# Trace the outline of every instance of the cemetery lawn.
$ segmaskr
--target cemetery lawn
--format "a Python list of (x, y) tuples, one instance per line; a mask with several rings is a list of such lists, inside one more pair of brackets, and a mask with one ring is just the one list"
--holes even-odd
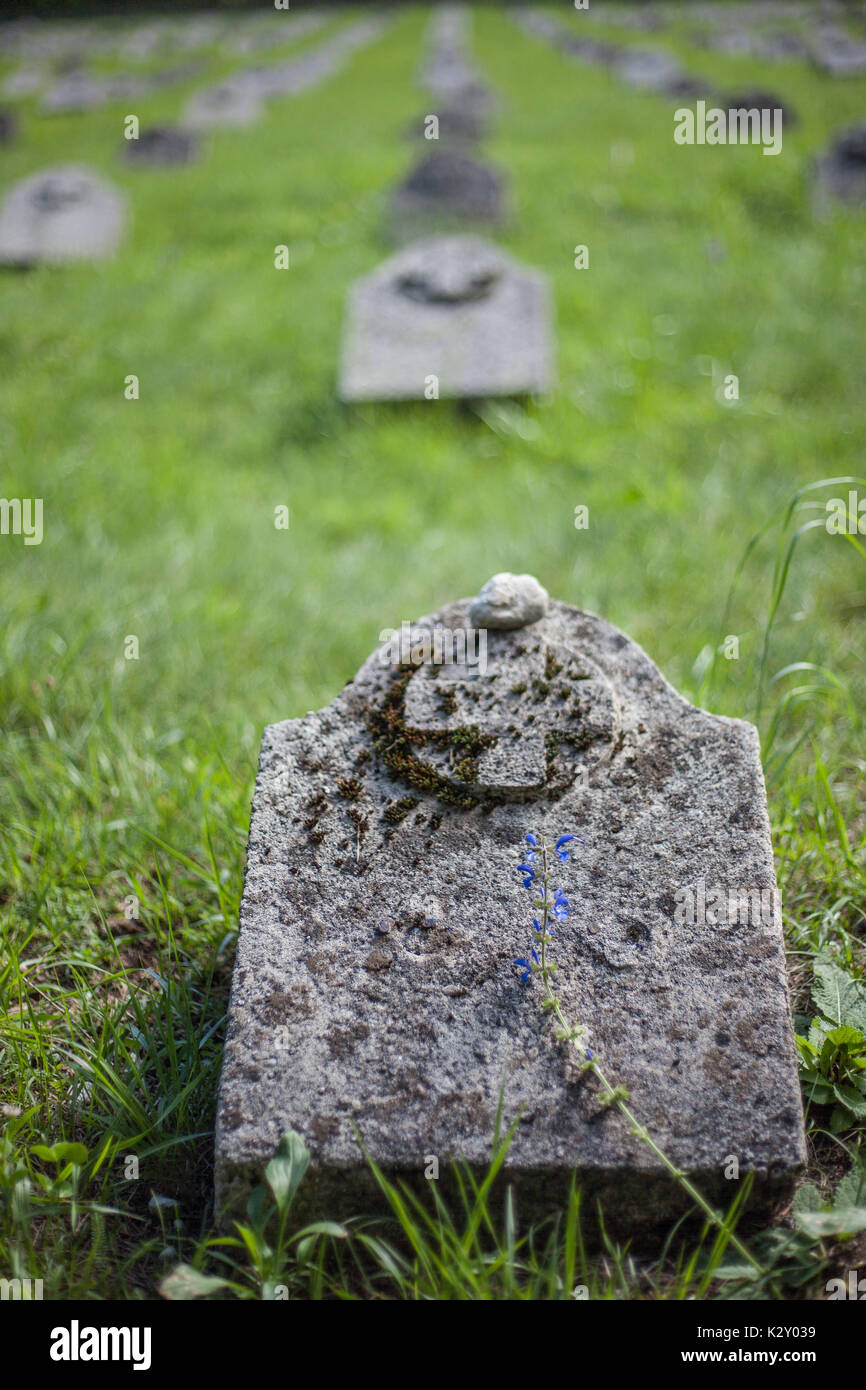
[[(0, 409), (3, 497), (44, 499), (43, 544), (2, 535), (0, 850), (1, 1274), (43, 1278), (46, 1298), (151, 1298), (178, 1261), (234, 1281), (221, 1296), (259, 1296), (269, 1278), (301, 1297), (567, 1297), (577, 1282), (606, 1298), (820, 1296), (827, 1279), (864, 1261), (866, 1218), (832, 1217), (832, 1197), (846, 1172), (863, 1175), (864, 1114), (849, 1113), (833, 1134), (828, 1107), (808, 1107), (812, 1192), (765, 1230), (738, 1226), (767, 1271), (757, 1286), (716, 1275), (725, 1253), (688, 1231), (633, 1257), (612, 1246), (602, 1260), (561, 1228), (510, 1244), (497, 1206), (427, 1228), (365, 1223), (290, 1251), (270, 1272), (246, 1250), (212, 1249), (212, 1128), (253, 780), (262, 727), (330, 702), (387, 628), (472, 593), (496, 570), (535, 573), (553, 596), (600, 613), (636, 638), (685, 696), (714, 711), (754, 719), (761, 729), (796, 1014), (808, 1016), (816, 956), (864, 981), (864, 555), (861, 539), (827, 533), (825, 502), (866, 484), (862, 459), (863, 218), (847, 212), (816, 223), (809, 202), (809, 162), (834, 131), (864, 114), (866, 80), (834, 81), (799, 63), (766, 64), (695, 50), (678, 31), (655, 37), (721, 86), (777, 89), (799, 112), (778, 159), (751, 148), (675, 147), (671, 100), (639, 93), (525, 35), (495, 10), (476, 10), (474, 52), (504, 102), (485, 151), (510, 177), (515, 211), (501, 243), (553, 280), (560, 382), (548, 400), (460, 407), (448, 402), (343, 408), (333, 394), (343, 303), (348, 284), (382, 260), (382, 198), (413, 160), (406, 129), (432, 108), (412, 82), (428, 10), (400, 11), (390, 29), (323, 86), (272, 104), (256, 127), (212, 133), (201, 164), (182, 171), (133, 171), (119, 161), (123, 106), (74, 117), (40, 117), (35, 98), (18, 101), (23, 135), (0, 155), (1, 187), (52, 162), (89, 163), (128, 194), (131, 224), (111, 265), (2, 274)], [(143, 123), (175, 119), (193, 84), (137, 102)], [(575, 245), (589, 246), (589, 270), (573, 268)], [(290, 246), (290, 269), (273, 268), (277, 245)], [(738, 376), (739, 400), (724, 400), (723, 381)], [(124, 399), (127, 375), (139, 377), (140, 399)], [(278, 506), (290, 507), (289, 530), (274, 527)]]

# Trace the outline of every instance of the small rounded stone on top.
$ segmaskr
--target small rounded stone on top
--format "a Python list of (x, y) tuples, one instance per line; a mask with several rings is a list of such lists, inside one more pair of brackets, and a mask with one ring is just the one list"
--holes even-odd
[(469, 615), (473, 627), (505, 630), (520, 628), (536, 622), (546, 615), (549, 607), (549, 595), (534, 576), (528, 574), (518, 575), (504, 572), (495, 575), (486, 582), (470, 606)]

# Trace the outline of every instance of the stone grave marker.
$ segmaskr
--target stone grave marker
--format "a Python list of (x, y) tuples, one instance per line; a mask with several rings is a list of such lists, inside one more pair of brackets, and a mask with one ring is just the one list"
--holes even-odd
[(494, 95), (484, 82), (479, 70), (469, 57), (467, 51), (471, 29), (469, 12), (458, 7), (446, 6), (432, 15), (427, 39), (428, 49), (419, 68), (418, 82), (432, 93), (443, 105), (480, 118), (491, 113), (496, 103)]
[(48, 89), (43, 98), (41, 105), (42, 112), (46, 114), (67, 114), (92, 111), (104, 105), (108, 98), (107, 85), (104, 81), (92, 78), (80, 73), (73, 73)]
[(149, 74), (147, 79), (150, 89), (155, 90), (170, 88), (198, 78), (206, 70), (207, 64), (205, 60), (193, 58), (166, 68), (156, 69)]
[(754, 56), (758, 37), (752, 29), (731, 29), (726, 32), (708, 35), (705, 39), (706, 46), (718, 52), (731, 56)]
[(683, 101), (690, 101), (702, 98), (706, 99), (712, 93), (713, 83), (696, 75), (691, 75), (687, 73), (681, 73), (669, 82), (665, 84), (662, 90), (663, 94)]
[(496, 94), (482, 81), (472, 81), (450, 88), (442, 98), (449, 108), (479, 119), (490, 117), (497, 111), (499, 103)]
[(808, 54), (808, 47), (804, 39), (798, 34), (788, 31), (781, 31), (776, 33), (758, 36), (755, 45), (755, 52), (757, 56), (770, 61), (790, 61), (805, 58)]
[(0, 144), (10, 144), (17, 138), (18, 130), (18, 121), (14, 112), (10, 110), (0, 108)]
[(297, 1217), (358, 1215), (376, 1206), (376, 1190), (354, 1135), (386, 1171), (421, 1186), (432, 1155), (444, 1181), (453, 1158), (486, 1169), (501, 1084), (507, 1120), (523, 1111), (506, 1164), (522, 1222), (557, 1207), (576, 1168), (587, 1200), (601, 1196), (607, 1220), (665, 1224), (682, 1209), (680, 1188), (564, 1056), (512, 962), (529, 941), (529, 900), (516, 872), (525, 833), (579, 836), (558, 880), (571, 902), (571, 917), (556, 928), (557, 987), (567, 1018), (582, 1022), (604, 1070), (631, 1090), (631, 1107), (669, 1155), (722, 1208), (731, 1200), (730, 1164), (757, 1178), (752, 1201), (760, 1206), (788, 1193), (806, 1157), (780, 916), (757, 731), (744, 721), (707, 714), (684, 701), (637, 645), (605, 620), (548, 597), (531, 576), (497, 575), (478, 594), (390, 634), (328, 708), (265, 729), (254, 796), (216, 1128), (216, 1198), (224, 1216), (238, 1208), (289, 1127), (299, 1131), (313, 1154)]
[(40, 92), (46, 82), (46, 75), (44, 71), (26, 67), (22, 67), (7, 76), (3, 83), (2, 90), (4, 97), (12, 99), (29, 96)]
[(231, 54), (241, 56), (272, 48), (285, 46), (309, 36), (324, 27), (326, 20), (323, 15), (309, 15), (291, 18), (285, 15), (270, 16), (251, 27), (241, 25), (222, 39), (222, 48)]
[(426, 238), (405, 248), (354, 284), (348, 300), (338, 392), (344, 401), (422, 399), (431, 395), (476, 398), (546, 391), (552, 385), (553, 365), (551, 310), (546, 277), (513, 261), (496, 247), (475, 236)]
[(236, 78), (231, 78), (193, 94), (185, 109), (182, 123), (186, 128), (196, 131), (205, 131), (219, 127), (240, 128), (250, 126), (260, 118), (263, 109), (260, 97), (249, 85)]
[(861, 206), (866, 202), (866, 125), (860, 124), (844, 131), (833, 141), (825, 152), (816, 162), (815, 174), (814, 199), (816, 210), (820, 213), (826, 212), (832, 204), (838, 203)]
[(502, 221), (505, 210), (504, 182), (500, 174), (487, 165), (454, 148), (438, 149), (434, 148), (395, 189), (389, 202), (388, 225), (391, 237), (397, 241), (408, 240), (428, 232), (466, 229), (471, 227), (494, 226)]
[(782, 129), (786, 129), (797, 124), (798, 116), (791, 104), (776, 93), (759, 89), (748, 89), (719, 95), (715, 104), (728, 110), (782, 110)]
[(198, 138), (191, 132), (172, 126), (153, 126), (140, 132), (136, 140), (124, 140), (121, 148), (125, 161), (137, 167), (172, 167), (191, 164), (199, 158), (200, 144)]
[(0, 207), (0, 264), (26, 266), (41, 263), (59, 263), (81, 259), (100, 259), (108, 256), (116, 249), (122, 233), (125, 217), (124, 198), (110, 184), (85, 167), (67, 164), (40, 171), (13, 186)]
[(817, 40), (812, 54), (814, 63), (823, 71), (832, 77), (856, 77), (866, 73), (866, 44), (856, 40), (842, 30), (825, 32)]
[(667, 53), (657, 50), (630, 48), (623, 50), (615, 66), (616, 75), (630, 86), (646, 90), (661, 91), (668, 90), (672, 84), (682, 79), (685, 74), (678, 63)]

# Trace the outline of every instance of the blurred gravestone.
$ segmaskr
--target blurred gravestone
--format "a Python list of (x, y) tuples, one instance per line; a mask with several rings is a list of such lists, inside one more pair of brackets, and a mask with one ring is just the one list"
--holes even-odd
[(275, 14), (250, 27), (246, 23), (222, 39), (222, 49), (234, 55), (245, 55), (272, 48), (285, 46), (311, 35), (323, 27), (326, 22), (325, 16), (312, 14), (299, 17)]
[(0, 264), (25, 266), (41, 263), (59, 263), (79, 259), (100, 259), (112, 254), (119, 242), (124, 222), (124, 202), (122, 196), (105, 181), (87, 169), (74, 165), (64, 165), (42, 171), (13, 186), (0, 207)]
[(155, 126), (140, 132), (138, 139), (123, 141), (123, 154), (127, 162), (136, 166), (167, 167), (190, 164), (199, 157), (199, 142), (193, 134), (177, 127), (165, 126)]
[(390, 234), (396, 240), (407, 240), (427, 232), (445, 231), (500, 223), (504, 212), (504, 191), (502, 178), (495, 170), (460, 151), (453, 149), (433, 150), (395, 190), (390, 200), (388, 218)]
[(782, 99), (777, 93), (756, 89), (719, 95), (716, 105), (729, 110), (747, 110), (770, 111), (781, 110), (783, 130), (796, 125), (798, 120), (797, 113), (788, 101)]
[(18, 124), (16, 116), (11, 110), (0, 109), (0, 144), (10, 144), (16, 139), (18, 131)]
[(45, 93), (41, 107), (42, 111), (47, 114), (66, 114), (92, 111), (104, 105), (107, 99), (106, 83), (80, 74), (73, 74), (59, 82)]
[(256, 783), (216, 1128), (217, 1202), (225, 1215), (244, 1201), (287, 1128), (298, 1130), (313, 1153), (311, 1172), (300, 1193), (305, 1213), (338, 1218), (368, 1211), (377, 1189), (356, 1139), (385, 1171), (421, 1186), (432, 1155), (444, 1181), (453, 1158), (486, 1171), (502, 1084), (507, 1118), (522, 1114), (504, 1167), (524, 1221), (562, 1205), (575, 1167), (587, 1201), (602, 1197), (606, 1219), (650, 1226), (682, 1211), (682, 1194), (662, 1166), (564, 1059), (541, 1015), (537, 990), (521, 985), (512, 963), (528, 941), (528, 898), (514, 873), (525, 832), (578, 835), (577, 851), (558, 879), (571, 900), (572, 918), (556, 928), (557, 988), (567, 1017), (583, 1022), (606, 1070), (631, 1090), (631, 1106), (675, 1162), (722, 1208), (734, 1197), (731, 1171), (757, 1179), (752, 1199), (761, 1206), (790, 1191), (805, 1155), (782, 931), (757, 733), (747, 722), (706, 714), (681, 698), (638, 646), (604, 620), (548, 597), (531, 576), (497, 575), (474, 601), (458, 602), (393, 634), (327, 709), (265, 729)]
[(616, 75), (629, 85), (642, 89), (660, 91), (666, 90), (671, 84), (681, 79), (684, 75), (678, 63), (664, 52), (632, 48), (624, 51), (615, 66)]
[(41, 91), (46, 81), (46, 75), (42, 70), (23, 67), (5, 77), (2, 89), (3, 95), (8, 98), (15, 98), (33, 95)]
[(822, 71), (834, 77), (851, 77), (862, 76), (866, 71), (866, 44), (853, 38), (842, 30), (832, 30), (823, 34), (817, 39), (813, 52), (813, 60)]
[(205, 64), (199, 60), (191, 60), (184, 63), (174, 65), (168, 68), (155, 70), (149, 74), (149, 81), (154, 89), (169, 88), (189, 81), (201, 75), (205, 68)]
[(345, 401), (419, 399), (441, 396), (476, 398), (541, 392), (551, 387), (553, 371), (551, 311), (546, 278), (516, 263), (490, 243), (474, 237), (442, 237), (422, 240), (407, 247), (354, 285), (348, 299), (338, 394)]
[(785, 31), (767, 35), (761, 35), (757, 40), (755, 46), (756, 56), (772, 61), (788, 61), (804, 58), (808, 52), (808, 47), (804, 39), (795, 33)]
[(205, 131), (218, 127), (245, 127), (251, 125), (260, 117), (262, 111), (261, 100), (250, 88), (237, 79), (230, 79), (195, 93), (191, 98), (185, 110), (183, 124), (191, 130)]
[(816, 207), (819, 212), (827, 211), (830, 205), (838, 203), (862, 206), (866, 201), (866, 125), (860, 124), (845, 131), (835, 139), (817, 162), (815, 173), (815, 185), (814, 194)]
[(460, 7), (448, 5), (433, 13), (426, 38), (427, 51), (420, 67), (418, 79), (443, 105), (479, 119), (491, 113), (495, 104), (493, 94), (483, 81), (480, 73), (468, 56), (467, 50), (470, 28), (470, 12)]

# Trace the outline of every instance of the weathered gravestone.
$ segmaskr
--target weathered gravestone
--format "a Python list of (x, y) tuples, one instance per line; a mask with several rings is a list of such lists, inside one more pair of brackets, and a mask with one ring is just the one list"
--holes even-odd
[(237, 79), (230, 79), (195, 93), (186, 106), (183, 123), (189, 129), (203, 131), (218, 127), (246, 127), (256, 122), (262, 114), (262, 104), (259, 95), (248, 85)]
[(3, 83), (2, 90), (4, 97), (15, 98), (32, 95), (39, 92), (45, 83), (46, 77), (44, 72), (38, 70), (22, 68), (17, 71), (8, 75)]
[(866, 44), (855, 40), (843, 30), (825, 32), (819, 37), (813, 52), (813, 61), (822, 71), (834, 77), (856, 77), (866, 73)]
[(171, 167), (190, 164), (198, 158), (200, 145), (195, 135), (178, 127), (166, 126), (155, 126), (140, 132), (138, 139), (124, 140), (122, 148), (124, 159), (133, 165), (151, 167)]
[(866, 203), (866, 125), (860, 124), (842, 132), (816, 162), (814, 196), (816, 210), (820, 213), (826, 212), (831, 204), (838, 202), (860, 206)]
[(392, 635), (327, 709), (265, 729), (256, 784), (216, 1129), (216, 1198), (225, 1213), (244, 1198), (288, 1128), (300, 1131), (314, 1157), (301, 1197), (307, 1211), (334, 1217), (361, 1213), (375, 1203), (375, 1189), (353, 1131), (384, 1170), (422, 1184), (425, 1165), (461, 1157), (480, 1170), (488, 1161), (501, 1083), (508, 1119), (523, 1111), (505, 1167), (524, 1219), (561, 1203), (575, 1167), (588, 1196), (601, 1195), (608, 1217), (651, 1224), (680, 1210), (681, 1190), (562, 1054), (541, 1014), (536, 984), (522, 985), (511, 961), (526, 950), (531, 902), (515, 871), (525, 832), (581, 837), (558, 880), (571, 902), (571, 918), (556, 928), (557, 987), (567, 1018), (586, 1024), (591, 1046), (610, 1075), (630, 1089), (632, 1107), (673, 1160), (723, 1207), (733, 1198), (732, 1168), (756, 1175), (755, 1200), (761, 1204), (789, 1190), (805, 1154), (781, 925), (757, 732), (742, 721), (707, 714), (683, 701), (640, 648), (605, 620), (548, 598), (530, 576), (500, 575), (473, 601), (458, 602)]
[(476, 398), (499, 395), (520, 395), (550, 388), (553, 358), (550, 302), (546, 278), (510, 259), (496, 247), (476, 237), (441, 237), (422, 240), (407, 247), (353, 285), (348, 302), (338, 394), (345, 401), (419, 399), (433, 395)]
[(796, 33), (785, 31), (766, 35), (760, 35), (755, 44), (755, 56), (772, 61), (790, 61), (806, 57), (808, 53), (808, 48), (804, 39)]
[(222, 48), (232, 54), (240, 56), (271, 48), (286, 46), (316, 32), (326, 24), (325, 16), (311, 14), (300, 17), (290, 17), (283, 15), (269, 16), (253, 25), (236, 28), (222, 40)]
[(0, 207), (0, 264), (25, 266), (40, 263), (57, 263), (79, 259), (99, 259), (110, 255), (118, 245), (124, 225), (125, 207), (123, 198), (112, 186), (86, 168), (72, 164), (53, 167), (35, 174), (13, 186)]
[(87, 112), (97, 109), (105, 104), (108, 98), (107, 87), (104, 81), (92, 78), (80, 73), (73, 73), (49, 89), (46, 93), (41, 104), (41, 110), (47, 114), (66, 114)]
[(0, 144), (6, 144), (11, 143), (16, 139), (18, 131), (18, 122), (15, 113), (9, 110), (0, 108)]
[(505, 209), (504, 181), (497, 171), (457, 149), (433, 149), (394, 190), (388, 207), (388, 231), (394, 241), (408, 240), (426, 233), (463, 230), (473, 227), (494, 226), (501, 222)]
[(497, 103), (494, 95), (484, 82), (478, 69), (468, 56), (467, 49), (470, 31), (468, 11), (453, 7), (446, 7), (433, 15), (430, 26), (429, 49), (422, 61), (418, 76), (419, 82), (444, 104), (451, 108), (480, 118), (491, 113)]
[(788, 101), (784, 100), (776, 93), (759, 89), (747, 90), (719, 95), (716, 104), (728, 110), (746, 110), (771, 111), (780, 110), (782, 114), (782, 125), (785, 130), (797, 124), (798, 118), (796, 111)]
[(630, 48), (622, 52), (615, 65), (616, 75), (630, 86), (642, 89), (656, 91), (668, 91), (674, 83), (681, 80), (685, 75), (680, 65), (668, 54), (662, 51)]

